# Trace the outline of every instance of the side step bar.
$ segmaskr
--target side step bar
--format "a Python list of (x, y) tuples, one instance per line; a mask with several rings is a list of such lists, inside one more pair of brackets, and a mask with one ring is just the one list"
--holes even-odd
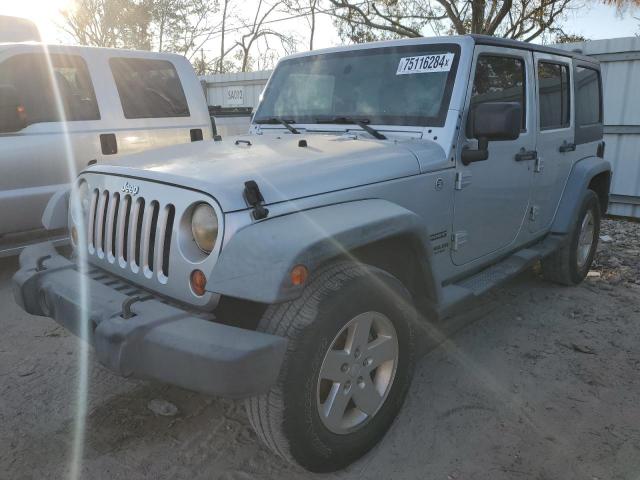
[(436, 313), (440, 319), (450, 316), (456, 313), (469, 301), (482, 295), (491, 289), (504, 283), (518, 274), (532, 266), (535, 262), (544, 258), (555, 251), (565, 239), (565, 236), (550, 235), (542, 241), (529, 247), (518, 251), (506, 257), (502, 260), (470, 276), (443, 287), (443, 301)]

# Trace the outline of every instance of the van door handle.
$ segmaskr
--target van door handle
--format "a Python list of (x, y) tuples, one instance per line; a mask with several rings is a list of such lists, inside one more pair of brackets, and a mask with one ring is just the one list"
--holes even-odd
[(103, 155), (112, 155), (118, 153), (118, 148), (116, 136), (112, 132), (107, 134), (100, 134), (99, 139), (100, 137), (101, 150)]
[(522, 161), (526, 161), (533, 160), (537, 159), (537, 151), (535, 150), (526, 151), (523, 147), (518, 154), (515, 155), (515, 160), (519, 162)]
[(559, 152), (564, 153), (574, 151), (576, 150), (576, 146), (575, 143), (568, 143), (564, 142), (559, 148)]

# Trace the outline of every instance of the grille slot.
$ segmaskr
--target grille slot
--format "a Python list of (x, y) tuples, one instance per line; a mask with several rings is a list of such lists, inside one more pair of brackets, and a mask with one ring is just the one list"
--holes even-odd
[(134, 251), (134, 261), (135, 265), (139, 268), (141, 264), (140, 257), (141, 247), (142, 243), (144, 218), (145, 212), (145, 200), (142, 198), (138, 198), (136, 202), (137, 209), (136, 210), (136, 215)]
[(94, 189), (92, 193), (87, 226), (88, 249), (90, 255), (135, 273), (142, 272), (149, 280), (155, 276), (160, 283), (166, 283), (169, 273), (169, 258), (176, 207), (172, 204), (161, 204), (157, 199), (133, 198), (130, 194)]

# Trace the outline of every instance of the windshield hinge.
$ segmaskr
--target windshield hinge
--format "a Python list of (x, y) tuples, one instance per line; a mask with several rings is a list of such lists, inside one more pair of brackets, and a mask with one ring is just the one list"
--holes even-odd
[(454, 252), (459, 250), (462, 245), (468, 242), (468, 233), (465, 231), (457, 231), (459, 232), (455, 232), (452, 236), (452, 243), (451, 247)]
[(264, 198), (257, 184), (253, 179), (249, 181), (245, 182), (244, 195), (245, 200), (249, 206), (254, 208), (252, 215), (253, 219), (256, 220), (264, 219), (268, 216), (269, 210), (264, 207)]
[(458, 171), (457, 173), (456, 171), (455, 184), (455, 190), (461, 190), (467, 186), (471, 183), (471, 173), (467, 172)]

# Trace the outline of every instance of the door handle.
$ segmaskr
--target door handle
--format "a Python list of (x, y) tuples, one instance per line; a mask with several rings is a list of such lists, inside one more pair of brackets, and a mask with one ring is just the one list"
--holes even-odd
[(559, 152), (564, 153), (574, 151), (576, 150), (576, 146), (575, 143), (568, 143), (564, 142), (559, 148)]
[(99, 136), (100, 140), (102, 155), (112, 155), (117, 153), (118, 149), (117, 140), (115, 134), (110, 133), (108, 134), (102, 134)]
[(536, 150), (534, 150), (526, 151), (523, 147), (518, 154), (515, 155), (515, 160), (519, 162), (522, 161), (526, 161), (538, 159), (537, 158), (538, 155)]

